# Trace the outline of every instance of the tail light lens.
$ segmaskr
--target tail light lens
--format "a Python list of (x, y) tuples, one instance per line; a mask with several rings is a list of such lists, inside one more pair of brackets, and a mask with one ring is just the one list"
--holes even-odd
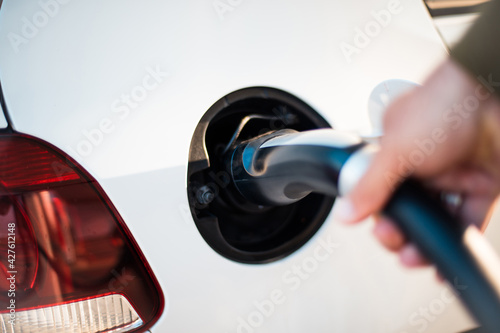
[(19, 134), (0, 135), (0, 306), (0, 332), (61, 332), (128, 332), (145, 331), (156, 321), (163, 309), (163, 294), (149, 266), (120, 217), (96, 181), (79, 166), (55, 148), (39, 140)]

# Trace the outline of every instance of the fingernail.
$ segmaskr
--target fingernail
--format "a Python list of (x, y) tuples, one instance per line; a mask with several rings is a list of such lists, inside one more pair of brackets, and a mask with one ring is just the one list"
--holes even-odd
[(350, 224), (354, 222), (355, 222), (355, 213), (354, 206), (350, 200), (346, 198), (340, 198), (342, 199), (337, 199), (334, 211), (334, 218), (344, 224)]

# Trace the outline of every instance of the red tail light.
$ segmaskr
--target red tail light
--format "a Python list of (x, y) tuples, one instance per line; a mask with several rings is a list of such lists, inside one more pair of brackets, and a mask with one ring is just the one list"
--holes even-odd
[(39, 140), (23, 135), (12, 134), (0, 136), (0, 305), (0, 332), (7, 332), (128, 332), (145, 331), (156, 321), (163, 309), (163, 296), (159, 286), (146, 261), (120, 217), (95, 180), (73, 161), (64, 157), (58, 150)]

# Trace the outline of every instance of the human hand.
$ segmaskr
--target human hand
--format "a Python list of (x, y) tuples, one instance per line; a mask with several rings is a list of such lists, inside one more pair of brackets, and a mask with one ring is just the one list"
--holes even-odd
[(500, 100), (477, 81), (451, 60), (447, 60), (419, 87), (395, 101), (386, 112), (384, 120), (384, 136), (380, 141), (381, 150), (375, 157), (372, 164), (357, 186), (341, 203), (336, 211), (337, 217), (347, 223), (356, 223), (375, 213), (374, 234), (387, 249), (399, 253), (402, 264), (412, 267), (426, 265), (427, 261), (420, 254), (413, 244), (408, 243), (405, 237), (388, 218), (378, 215), (398, 184), (410, 175), (421, 180), (430, 189), (447, 193), (457, 193), (447, 198), (460, 198), (459, 202), (451, 202), (449, 206), (451, 213), (455, 215), (460, 223), (476, 225), (484, 229), (489, 210), (500, 191)]

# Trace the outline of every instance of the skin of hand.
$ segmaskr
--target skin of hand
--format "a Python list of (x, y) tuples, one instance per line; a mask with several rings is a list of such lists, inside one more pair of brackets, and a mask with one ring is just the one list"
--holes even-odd
[(410, 175), (419, 179), (432, 190), (460, 193), (463, 199), (462, 204), (452, 212), (460, 223), (473, 224), (484, 230), (490, 208), (500, 192), (500, 99), (495, 95), (491, 86), (484, 86), (452, 60), (448, 59), (433, 72), (423, 85), (402, 96), (389, 106), (384, 117), (384, 136), (380, 142), (380, 149), (368, 170), (355, 188), (347, 197), (340, 201), (336, 211), (336, 217), (345, 223), (356, 223), (373, 214), (375, 218), (374, 234), (385, 247), (391, 251), (398, 252), (403, 265), (410, 267), (425, 266), (427, 262), (389, 219), (378, 214), (392, 194), (398, 183)]

